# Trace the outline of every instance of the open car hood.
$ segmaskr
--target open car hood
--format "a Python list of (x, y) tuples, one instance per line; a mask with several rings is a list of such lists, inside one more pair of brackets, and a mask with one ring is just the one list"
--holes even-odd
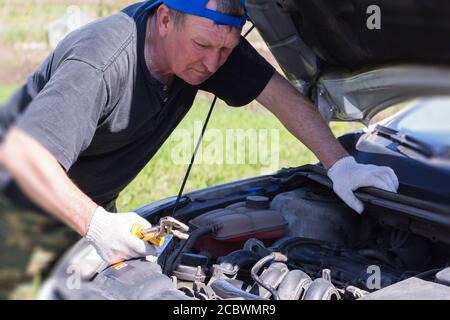
[(450, 2), (437, 0), (369, 0), (247, 0), (248, 14), (289, 80), (304, 94), (312, 100), (326, 120), (360, 121), (367, 124), (376, 113), (392, 105), (418, 97), (450, 94), (450, 42), (446, 40), (450, 31)]

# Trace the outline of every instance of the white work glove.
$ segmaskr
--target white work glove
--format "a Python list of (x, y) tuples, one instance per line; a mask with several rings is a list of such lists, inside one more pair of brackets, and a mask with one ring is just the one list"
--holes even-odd
[(149, 222), (134, 212), (122, 213), (113, 213), (107, 212), (103, 207), (98, 207), (95, 212), (90, 222), (86, 236), (87, 240), (92, 243), (101, 258), (110, 264), (114, 264), (127, 259), (137, 257), (141, 257), (155, 254), (157, 251), (155, 247), (147, 242), (141, 240), (130, 232), (134, 223), (139, 223), (145, 228), (152, 227)]
[(357, 163), (352, 156), (348, 156), (339, 160), (328, 170), (327, 174), (333, 183), (333, 189), (338, 196), (350, 207), (361, 214), (364, 209), (364, 205), (353, 193), (353, 191), (361, 187), (373, 187), (396, 193), (399, 186), (398, 178), (392, 169), (385, 166), (381, 166), (361, 164)]

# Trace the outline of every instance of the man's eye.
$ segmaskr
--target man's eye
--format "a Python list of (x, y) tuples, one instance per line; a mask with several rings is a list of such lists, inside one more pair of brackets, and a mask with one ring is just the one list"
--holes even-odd
[(197, 42), (194, 43), (199, 47), (203, 49), (209, 47), (207, 46)]

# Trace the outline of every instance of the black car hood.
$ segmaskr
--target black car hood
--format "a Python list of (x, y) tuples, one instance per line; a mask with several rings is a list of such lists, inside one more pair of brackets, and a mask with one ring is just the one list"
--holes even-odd
[(450, 94), (450, 43), (447, 39), (450, 32), (450, 2), (438, 0), (377, 0), (248, 0), (247, 4), (250, 17), (288, 78), (296, 87), (313, 101), (327, 120), (354, 120), (368, 122), (377, 112), (396, 103), (423, 96)]

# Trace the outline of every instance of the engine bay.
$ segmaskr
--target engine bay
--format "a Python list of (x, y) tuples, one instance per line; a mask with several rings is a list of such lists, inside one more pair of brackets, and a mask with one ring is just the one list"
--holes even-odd
[[(348, 208), (328, 189), (317, 185), (298, 189), (276, 195), (272, 200), (263, 196), (248, 196), (245, 202), (240, 202), (201, 215), (188, 222), (193, 229), (189, 243), (179, 247), (175, 246), (167, 251), (173, 253), (162, 259), (164, 273), (171, 277), (177, 288), (189, 297), (208, 300), (227, 299), (257, 300), (262, 299), (285, 300), (338, 300), (359, 299), (412, 277), (432, 281), (439, 286), (447, 280), (437, 281), (437, 273), (448, 266), (450, 254), (449, 245), (414, 234), (408, 230), (380, 224), (378, 220), (366, 215), (359, 216)], [(450, 287), (446, 287), (447, 293), (450, 298)]]
[[(190, 196), (190, 203), (178, 211), (175, 217), (190, 227), (188, 239), (168, 238), (157, 255), (125, 261), (98, 271), (98, 256), (87, 242), (79, 242), (58, 265), (46, 286), (42, 299), (128, 299), (275, 300), (341, 300), (376, 299), (450, 299), (450, 241), (445, 226), (418, 220), (408, 213), (423, 213), (400, 202), (388, 202), (366, 197), (366, 211), (361, 215), (355, 213), (336, 196), (330, 187), (313, 179), (296, 174), (283, 181), (283, 190), (272, 177), (244, 182), (209, 189)], [(172, 211), (171, 203), (145, 209), (155, 211), (148, 218), (152, 225)], [(68, 286), (72, 276), (66, 271), (73, 265), (81, 266), (79, 272), (82, 276), (81, 290), (71, 290)], [(273, 187), (275, 181), (278, 187)]]

